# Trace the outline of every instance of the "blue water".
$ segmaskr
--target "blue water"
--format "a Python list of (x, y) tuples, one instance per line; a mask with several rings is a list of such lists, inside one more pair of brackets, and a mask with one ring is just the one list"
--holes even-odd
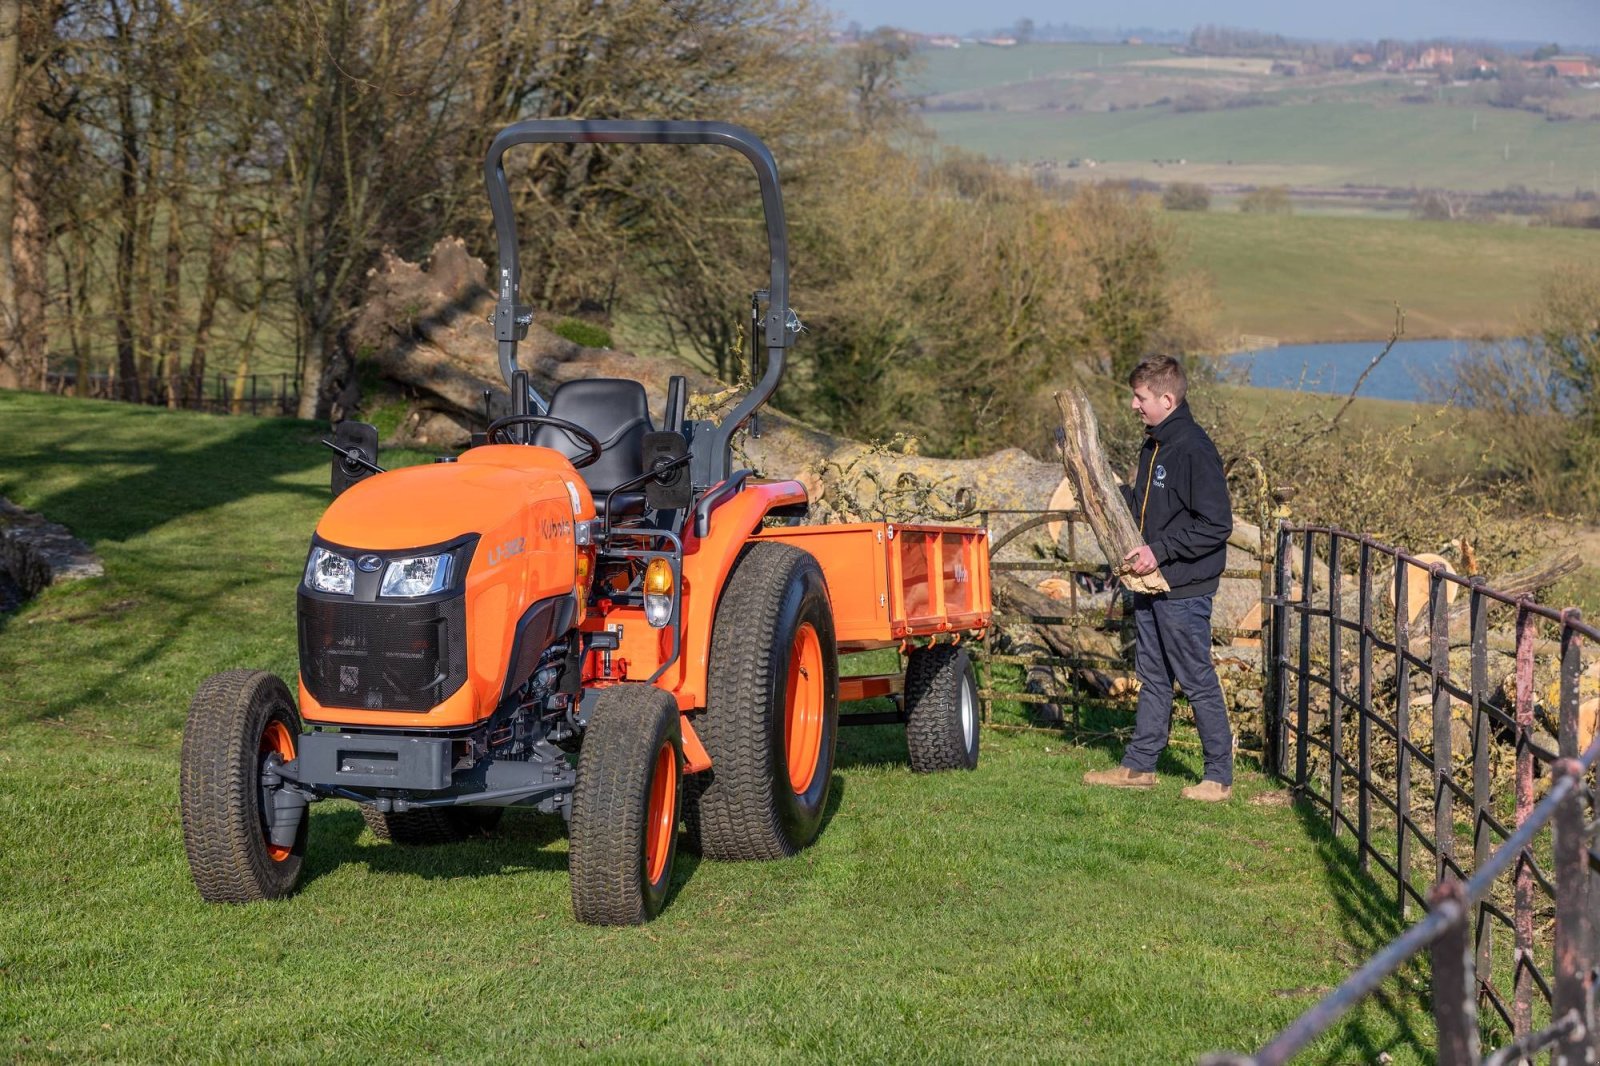
[[(1384, 347), (1384, 341), (1293, 345), (1227, 356), (1221, 364), (1237, 373), (1248, 373), (1248, 383), (1255, 386), (1347, 395), (1370, 362)], [(1358, 396), (1417, 402), (1448, 396), (1452, 364), (1467, 353), (1469, 342), (1449, 340), (1399, 341), (1365, 380)]]

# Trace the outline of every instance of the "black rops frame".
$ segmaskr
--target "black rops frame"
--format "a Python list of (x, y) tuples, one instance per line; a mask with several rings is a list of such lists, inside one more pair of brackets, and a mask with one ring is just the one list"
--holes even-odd
[(769, 246), (770, 272), (765, 329), (767, 360), (765, 373), (733, 411), (710, 431), (709, 448), (697, 448), (690, 469), (695, 488), (710, 488), (731, 476), (731, 437), (774, 392), (783, 374), (785, 347), (789, 344), (787, 230), (775, 160), (763, 142), (750, 130), (730, 123), (697, 121), (571, 120), (528, 120), (506, 127), (493, 139), (485, 163), (485, 178), (495, 225), (498, 250), (497, 305), (493, 319), (502, 375), (514, 390), (517, 344), (524, 339), (532, 319), (532, 306), (518, 302), (520, 278), (516, 224), (502, 158), (507, 149), (517, 145), (547, 143), (702, 144), (727, 146), (739, 152), (753, 165), (759, 181)]

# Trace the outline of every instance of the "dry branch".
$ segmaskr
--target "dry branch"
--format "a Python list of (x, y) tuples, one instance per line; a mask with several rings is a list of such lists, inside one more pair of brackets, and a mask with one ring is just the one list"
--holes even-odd
[(1054, 394), (1062, 416), (1062, 433), (1058, 438), (1064, 466), (1076, 492), (1082, 510), (1109, 560), (1113, 561), (1113, 572), (1130, 591), (1152, 594), (1168, 591), (1170, 587), (1158, 570), (1146, 575), (1135, 575), (1121, 560), (1144, 543), (1099, 443), (1097, 421), (1087, 397), (1080, 389)]

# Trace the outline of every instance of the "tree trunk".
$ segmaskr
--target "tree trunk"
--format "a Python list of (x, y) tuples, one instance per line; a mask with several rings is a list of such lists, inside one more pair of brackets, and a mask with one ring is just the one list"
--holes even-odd
[(19, 113), (21, 0), (0, 0), (0, 387), (17, 388), (25, 384), (25, 356), (19, 345), (20, 310), (18, 306), (18, 288), (13, 242), (18, 205), (16, 175), (18, 166), (17, 121)]
[(1153, 594), (1167, 591), (1169, 586), (1158, 570), (1146, 575), (1134, 575), (1121, 561), (1144, 542), (1117, 484), (1099, 443), (1097, 421), (1087, 397), (1079, 388), (1068, 392), (1057, 392), (1055, 398), (1063, 419), (1063, 433), (1060, 439), (1063, 462), (1080, 504), (1099, 542), (1112, 562), (1114, 574), (1132, 591)]

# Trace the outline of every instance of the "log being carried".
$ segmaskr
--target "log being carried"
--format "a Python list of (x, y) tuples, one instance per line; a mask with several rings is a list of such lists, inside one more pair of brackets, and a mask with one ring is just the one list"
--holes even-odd
[(1072, 484), (1082, 509), (1113, 568), (1112, 572), (1128, 590), (1152, 595), (1168, 591), (1170, 586), (1158, 569), (1144, 576), (1133, 573), (1125, 559), (1128, 554), (1141, 546), (1144, 540), (1116, 482), (1099, 442), (1097, 421), (1089, 401), (1080, 388), (1054, 394), (1064, 422), (1058, 443), (1066, 473)]

